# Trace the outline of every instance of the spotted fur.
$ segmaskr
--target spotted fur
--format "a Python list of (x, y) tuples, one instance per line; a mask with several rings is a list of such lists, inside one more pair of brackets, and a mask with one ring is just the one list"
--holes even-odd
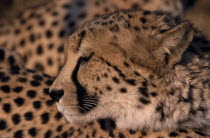
[[(73, 124), (66, 121), (61, 113), (57, 110), (55, 102), (50, 99), (48, 95), (48, 91), (49, 87), (52, 82), (53, 78), (45, 74), (40, 73), (30, 70), (26, 70), (20, 67), (19, 73), (15, 74), (11, 73), (10, 69), (5, 68), (5, 66), (0, 66), (0, 131), (0, 138), (27, 138), (31, 137), (44, 138), (68, 138), (89, 137), (105, 138), (110, 137), (118, 137), (122, 138), (127, 137), (135, 137), (133, 138), (144, 137), (153, 138), (162, 137), (166, 138), (168, 137), (191, 138), (189, 137), (197, 138), (201, 138), (208, 137), (207, 135), (208, 129), (185, 129), (156, 131), (146, 130), (139, 131), (129, 130), (125, 130), (117, 129), (114, 121), (110, 119), (102, 119), (93, 122), (80, 124)], [(12, 64), (8, 63), (9, 67)]]
[(210, 46), (208, 41), (187, 21), (183, 21), (160, 12), (152, 12), (141, 10), (122, 10), (95, 19), (87, 23), (70, 36), (65, 45), (65, 63), (61, 71), (51, 87), (51, 92), (54, 93), (59, 90), (65, 91), (63, 95), (57, 99), (58, 110), (62, 112), (69, 122), (86, 122), (102, 118), (111, 118), (115, 120), (118, 128), (137, 129), (149, 128), (154, 130), (158, 130), (183, 127), (190, 128), (210, 127), (210, 71), (209, 67), (210, 51)]
[(71, 34), (75, 29), (82, 25), (86, 21), (98, 16), (112, 12), (118, 9), (137, 8), (141, 8), (151, 10), (160, 10), (167, 11), (175, 15), (181, 14), (183, 10), (183, 6), (180, 0), (138, 0), (140, 1), (132, 0), (93, 0), (55, 0), (45, 5), (37, 8), (31, 9), (26, 10), (20, 13), (16, 18), (11, 21), (6, 21), (2, 20), (0, 24), (0, 45), (3, 45), (10, 49), (18, 51), (24, 58), (24, 62), (26, 63), (26, 67), (31, 69), (35, 69), (55, 76), (58, 72), (64, 62), (63, 51), (63, 45), (65, 38)]

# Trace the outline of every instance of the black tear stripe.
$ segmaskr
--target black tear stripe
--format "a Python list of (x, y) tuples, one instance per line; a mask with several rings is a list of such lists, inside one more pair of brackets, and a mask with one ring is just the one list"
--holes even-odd
[(94, 98), (94, 101), (97, 105), (98, 101), (97, 98), (92, 96), (89, 96), (86, 89), (80, 84), (77, 78), (78, 71), (81, 64), (81, 63), (86, 62), (88, 62), (93, 55), (93, 53), (88, 57), (80, 57), (77, 62), (77, 64), (75, 68), (72, 73), (71, 79), (72, 79), (74, 84), (76, 85), (76, 89), (78, 104), (79, 112), (82, 113), (86, 113), (90, 111), (95, 107), (97, 106), (95, 104), (88, 108), (88, 109), (83, 107), (83, 99), (86, 98), (86, 99), (89, 98)]

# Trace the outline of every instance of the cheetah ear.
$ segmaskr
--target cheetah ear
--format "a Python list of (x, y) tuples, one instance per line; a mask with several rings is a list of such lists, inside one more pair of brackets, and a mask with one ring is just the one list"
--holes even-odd
[(156, 50), (155, 50), (153, 54), (159, 60), (157, 61), (164, 64), (162, 64), (163, 66), (161, 67), (166, 67), (170, 68), (174, 66), (173, 65), (180, 61), (184, 52), (190, 44), (193, 38), (193, 35), (194, 31), (192, 26), (190, 22), (184, 22), (180, 24), (169, 30), (168, 31), (158, 35), (157, 37), (159, 41), (161, 46)]

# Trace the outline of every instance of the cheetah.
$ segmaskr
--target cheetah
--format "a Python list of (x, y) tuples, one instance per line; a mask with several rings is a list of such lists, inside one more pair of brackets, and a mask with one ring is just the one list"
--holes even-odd
[[(209, 129), (186, 129), (184, 128), (176, 130), (173, 129), (169, 130), (156, 131), (148, 130), (135, 131), (133, 130), (124, 130), (116, 128), (116, 125), (114, 121), (108, 118), (106, 119), (101, 119), (89, 123), (77, 124), (73, 124), (66, 121), (61, 113), (57, 110), (55, 102), (48, 97), (48, 90), (54, 78), (48, 75), (31, 70), (26, 69), (18, 65), (21, 61), (10, 62), (9, 57), (12, 57), (18, 60), (18, 56), (12, 51), (5, 49), (0, 49), (1, 52), (0, 57), (0, 105), (0, 138), (28, 138), (32, 137), (41, 138), (80, 138), (87, 137), (106, 138), (110, 137), (131, 138), (137, 138), (141, 137), (150, 138), (168, 138), (172, 137), (187, 138), (207, 138)], [(16, 66), (16, 68), (6, 68)], [(5, 56), (3, 58), (2, 54), (3, 52)]]
[(186, 128), (210, 128), (210, 47), (210, 43), (193, 26), (189, 21), (184, 21), (180, 19), (161, 12), (153, 12), (141, 10), (121, 10), (95, 19), (87, 23), (74, 32), (68, 39), (65, 44), (65, 63), (59, 74), (52, 85), (49, 93), (52, 99), (57, 102), (57, 109), (62, 112), (69, 122), (75, 123), (92, 121), (101, 118), (111, 118), (116, 121), (116, 127), (125, 129), (141, 130), (145, 128), (155, 130)]
[[(8, 48), (19, 52), (23, 57), (27, 68), (38, 70), (49, 74), (53, 76), (57, 75), (64, 62), (63, 51), (63, 45), (64, 41), (74, 30), (80, 26), (85, 22), (95, 17), (112, 12), (119, 9), (140, 8), (150, 10), (161, 10), (169, 12), (175, 16), (179, 15), (183, 12), (184, 6), (187, 3), (183, 0), (128, 0), (74, 0), (55, 0), (45, 5), (41, 6), (37, 8), (29, 9), (25, 10), (17, 15), (15, 19), (11, 21), (0, 21), (0, 46)], [(184, 2), (184, 5), (181, 3)]]

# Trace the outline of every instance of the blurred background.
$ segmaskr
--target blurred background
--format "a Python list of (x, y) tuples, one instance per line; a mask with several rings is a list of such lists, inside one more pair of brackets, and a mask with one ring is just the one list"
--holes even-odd
[[(187, 19), (191, 20), (199, 30), (203, 31), (203, 33), (207, 35), (210, 40), (210, 0), (197, 0), (194, 5), (194, 6), (185, 11), (184, 16)], [(23, 10), (29, 8), (35, 8), (41, 5), (43, 5), (53, 0), (0, 0), (0, 20), (3, 18), (9, 19), (9, 20), (13, 18), (17, 12), (18, 11)]]

